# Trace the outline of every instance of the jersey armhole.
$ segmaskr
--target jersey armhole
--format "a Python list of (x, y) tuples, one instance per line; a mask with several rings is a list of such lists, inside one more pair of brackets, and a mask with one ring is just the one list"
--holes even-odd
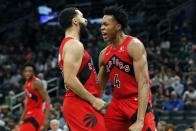
[(128, 50), (128, 46), (130, 42), (133, 42), (131, 41), (135, 38), (131, 36), (128, 36), (129, 39), (128, 40), (126, 44), (125, 44), (127, 56), (131, 59), (133, 58), (129, 55)]
[(69, 37), (68, 37), (64, 40), (63, 40), (62, 44), (60, 46), (60, 50), (59, 51), (62, 59), (62, 57), (63, 49), (65, 44), (70, 40), (73, 38)]
[(109, 50), (112, 46), (110, 43), (106, 48), (105, 51), (103, 61), (104, 67), (106, 65), (105, 60), (106, 55)]

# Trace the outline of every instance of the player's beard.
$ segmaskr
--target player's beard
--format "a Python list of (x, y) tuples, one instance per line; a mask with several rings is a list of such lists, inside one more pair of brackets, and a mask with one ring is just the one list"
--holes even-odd
[(80, 39), (87, 39), (89, 35), (89, 32), (86, 26), (82, 23), (80, 23)]

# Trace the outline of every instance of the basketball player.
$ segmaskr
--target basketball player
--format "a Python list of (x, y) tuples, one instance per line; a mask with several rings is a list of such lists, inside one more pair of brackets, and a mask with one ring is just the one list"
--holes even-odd
[(67, 88), (67, 92), (64, 99), (63, 109), (63, 113), (67, 123), (71, 131), (105, 131), (105, 126), (103, 117), (99, 111), (105, 106), (105, 102), (99, 98), (100, 96), (100, 88), (97, 82), (97, 77), (96, 72), (94, 68), (92, 60), (90, 56), (86, 50), (85, 51), (83, 45), (80, 41), (80, 37), (86, 36), (87, 30), (86, 28), (87, 22), (82, 13), (76, 8), (66, 8), (60, 13), (59, 18), (59, 23), (63, 28), (65, 32), (65, 36), (61, 43), (59, 50), (59, 66), (62, 71), (64, 79), (65, 84)]
[(106, 129), (109, 131), (155, 131), (154, 119), (152, 111), (151, 95), (150, 90), (150, 81), (148, 71), (146, 53), (144, 46), (137, 38), (127, 35), (123, 31), (128, 23), (127, 13), (121, 7), (115, 6), (111, 6), (104, 9), (104, 14), (102, 23), (101, 28), (102, 35), (104, 40), (111, 43), (100, 53), (99, 60), (99, 64), (100, 70), (98, 75), (101, 87), (103, 88), (108, 80), (110, 79), (114, 87), (113, 97), (110, 103), (105, 115), (105, 119)]
[[(40, 130), (43, 124), (44, 128), (44, 131), (47, 131), (48, 129), (48, 120), (50, 105), (50, 99), (48, 95), (46, 90), (44, 88), (42, 83), (40, 79), (35, 76), (35, 67), (34, 65), (30, 63), (26, 63), (23, 68), (23, 75), (26, 81), (24, 85), (25, 93), (25, 107), (22, 117), (21, 115), (21, 120), (20, 131), (40, 131)], [(44, 101), (45, 103), (44, 112), (43, 109), (43, 105)]]

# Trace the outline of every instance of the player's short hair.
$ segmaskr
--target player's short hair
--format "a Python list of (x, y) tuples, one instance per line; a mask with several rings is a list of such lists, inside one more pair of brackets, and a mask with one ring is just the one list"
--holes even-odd
[(59, 23), (64, 30), (65, 30), (72, 26), (72, 20), (77, 14), (76, 10), (79, 10), (77, 8), (73, 7), (68, 7), (70, 8), (66, 8), (60, 12), (58, 19)]
[(36, 68), (34, 64), (30, 62), (28, 62), (24, 64), (22, 70), (23, 70), (27, 67), (32, 67), (33, 68), (33, 72), (36, 73)]
[(116, 21), (120, 24), (121, 24), (122, 28), (123, 31), (126, 27), (128, 23), (128, 15), (126, 11), (121, 7), (123, 6), (112, 5), (114, 6), (105, 7), (104, 10), (104, 15), (112, 15)]

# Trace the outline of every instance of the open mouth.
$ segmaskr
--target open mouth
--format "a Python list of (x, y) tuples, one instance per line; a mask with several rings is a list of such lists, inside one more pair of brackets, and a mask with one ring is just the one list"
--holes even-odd
[(107, 33), (103, 33), (102, 31), (102, 35), (103, 39), (108, 39), (108, 37)]

